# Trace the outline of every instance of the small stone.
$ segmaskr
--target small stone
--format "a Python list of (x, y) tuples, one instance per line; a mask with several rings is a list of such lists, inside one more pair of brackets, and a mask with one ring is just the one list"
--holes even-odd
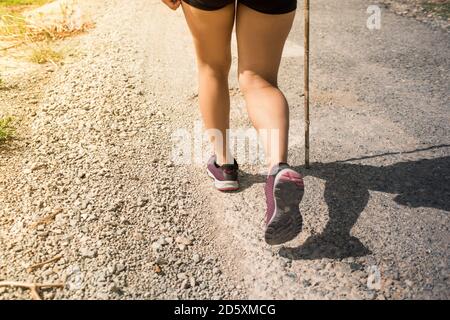
[(168, 244), (172, 244), (174, 240), (172, 237), (166, 237), (165, 240)]
[(110, 275), (114, 274), (116, 271), (116, 265), (112, 264), (111, 264), (107, 266), (107, 270)]
[(112, 284), (109, 288), (109, 292), (119, 294), (123, 293), (122, 292), (122, 291), (116, 284)]
[(369, 274), (367, 280), (367, 288), (370, 290), (381, 290), (381, 274), (377, 266), (374, 265), (369, 268)]
[(188, 289), (192, 286), (190, 286), (189, 279), (188, 281), (187, 279), (183, 281), (182, 286), (183, 289)]
[(350, 268), (352, 272), (355, 271), (363, 270), (364, 268), (364, 266), (358, 263), (352, 262), (350, 264)]
[(116, 264), (116, 271), (115, 273), (117, 274), (125, 270), (125, 265), (121, 263), (117, 263), (119, 264)]
[(155, 262), (158, 265), (164, 265), (168, 263), (166, 259), (162, 257), (158, 257)]
[(192, 258), (192, 259), (195, 263), (199, 263), (201, 259), (199, 255), (200, 254), (194, 254)]
[(94, 258), (97, 254), (97, 252), (88, 248), (84, 247), (81, 247), (79, 251), (81, 256), (87, 258)]
[(139, 207), (143, 207), (148, 203), (148, 199), (140, 198), (137, 201), (137, 206)]
[(302, 285), (305, 287), (310, 287), (312, 284), (310, 280), (302, 280)]
[(151, 247), (156, 251), (158, 251), (162, 249), (162, 245), (157, 241), (157, 242), (152, 243)]
[(182, 244), (186, 246), (188, 246), (192, 244), (192, 241), (189, 239), (184, 237), (178, 236), (180, 237), (177, 237), (175, 241), (180, 244)]
[(194, 277), (190, 277), (189, 280), (190, 285), (191, 287), (195, 287), (197, 283), (196, 282), (195, 278)]
[(110, 205), (107, 210), (111, 212), (115, 212), (120, 208), (120, 204), (119, 203), (115, 203), (115, 204)]
[(213, 274), (217, 275), (221, 273), (220, 269), (215, 267), (215, 269), (214, 267), (212, 271), (213, 273)]
[(162, 271), (161, 267), (157, 264), (155, 264), (153, 268), (153, 271), (158, 274), (162, 272)]
[(177, 276), (177, 278), (181, 280), (182, 279), (187, 279), (187, 277), (186, 273), (178, 273)]

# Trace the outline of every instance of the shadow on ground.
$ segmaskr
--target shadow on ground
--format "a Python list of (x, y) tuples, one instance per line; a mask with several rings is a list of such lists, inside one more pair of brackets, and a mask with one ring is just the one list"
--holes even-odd
[[(401, 162), (386, 166), (376, 166), (347, 163), (355, 159), (330, 163), (314, 163), (308, 170), (301, 166), (294, 168), (308, 176), (313, 176), (325, 181), (325, 199), (329, 212), (329, 221), (321, 234), (312, 236), (298, 247), (284, 247), (280, 249), (280, 255), (295, 260), (329, 258), (338, 259), (368, 255), (371, 251), (363, 245), (360, 240), (350, 235), (350, 231), (367, 205), (370, 195), (369, 190), (395, 194), (394, 201), (401, 205), (409, 207), (427, 207), (450, 211), (450, 156), (440, 158)], [(244, 186), (252, 183), (263, 182), (266, 178), (244, 174), (242, 179)]]

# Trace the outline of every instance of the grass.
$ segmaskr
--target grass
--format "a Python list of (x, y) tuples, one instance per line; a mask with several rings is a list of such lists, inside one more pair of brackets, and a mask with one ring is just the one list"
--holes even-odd
[(442, 18), (446, 19), (450, 19), (450, 1), (427, 1), (422, 4), (422, 5), (424, 9), (428, 12), (430, 12), (434, 13)]
[(4, 51), (12, 48), (16, 48), (25, 45), (31, 46), (33, 51), (32, 60), (42, 64), (42, 61), (54, 61), (59, 60), (61, 54), (44, 45), (35, 46), (39, 43), (48, 43), (57, 40), (63, 39), (86, 31), (94, 25), (90, 23), (86, 23), (78, 29), (74, 29), (70, 19), (71, 9), (64, 7), (61, 8), (62, 12), (62, 20), (56, 24), (42, 24), (39, 22), (36, 24), (30, 20), (25, 19), (21, 12), (25, 9), (53, 1), (47, 0), (0, 0), (0, 41), (3, 45), (0, 49)]
[(4, 118), (0, 118), (0, 143), (2, 143), (9, 139), (13, 137), (14, 133), (14, 130), (11, 125), (13, 119), (10, 117), (6, 117)]
[(45, 4), (51, 2), (51, 0), (1, 0), (0, 5), (0, 7), (3, 7), (3, 9), (8, 10), (13, 10), (18, 7), (23, 7), (24, 9), (28, 6), (40, 6)]
[(0, 0), (0, 14), (19, 14), (23, 11), (30, 8), (43, 5), (47, 3), (51, 2), (51, 0)]
[(35, 63), (42, 64), (49, 62), (56, 65), (57, 63), (62, 61), (64, 57), (64, 54), (62, 50), (59, 50), (53, 49), (50, 43), (46, 43), (42, 44), (39, 44), (35, 46), (33, 46), (30, 57), (30, 60)]
[(42, 5), (51, 1), (47, 0), (1, 0), (0, 5), (1, 6), (5, 6), (24, 5)]

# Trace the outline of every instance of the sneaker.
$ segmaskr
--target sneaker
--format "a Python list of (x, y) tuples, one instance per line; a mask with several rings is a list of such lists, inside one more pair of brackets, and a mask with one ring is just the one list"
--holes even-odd
[(214, 155), (209, 159), (207, 167), (207, 172), (210, 177), (214, 180), (214, 185), (217, 190), (225, 192), (228, 191), (235, 191), (239, 189), (238, 176), (238, 165), (235, 159), (233, 164), (226, 164), (221, 166), (217, 165), (216, 160), (216, 156)]
[(301, 175), (292, 169), (288, 164), (281, 163), (273, 167), (267, 179), (265, 190), (267, 209), (266, 218), (265, 241), (271, 245), (276, 245), (284, 243), (293, 239), (301, 232), (302, 226), (302, 217), (299, 208), (300, 203), (304, 193), (304, 183)]

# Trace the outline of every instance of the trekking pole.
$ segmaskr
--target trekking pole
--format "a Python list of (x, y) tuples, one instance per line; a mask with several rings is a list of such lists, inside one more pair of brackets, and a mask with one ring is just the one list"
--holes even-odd
[(310, 61), (309, 57), (310, 37), (310, 0), (304, 0), (304, 51), (305, 49), (304, 58), (304, 102), (305, 124), (305, 167), (309, 169), (310, 163), (309, 159), (310, 157), (310, 150), (309, 131), (310, 127), (309, 92), (309, 67)]

